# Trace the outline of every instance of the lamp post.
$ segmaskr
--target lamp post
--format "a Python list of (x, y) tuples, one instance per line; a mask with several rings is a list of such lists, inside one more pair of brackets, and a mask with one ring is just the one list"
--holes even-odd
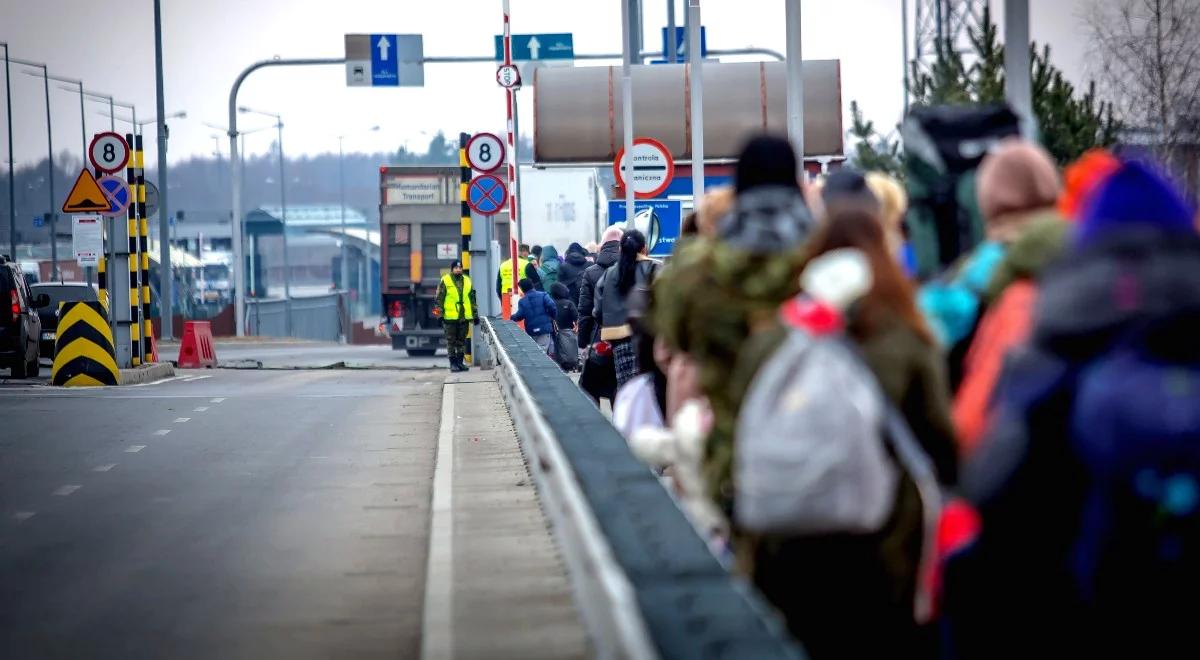
[[(347, 241), (348, 238), (346, 220), (344, 165), (344, 139), (346, 135), (338, 135), (339, 151), (339, 185), (340, 221), (342, 234), (341, 261), (341, 277), (340, 282), (343, 289), (349, 290), (349, 270), (348, 257), (349, 253)], [(356, 290), (360, 292), (360, 298), (363, 284), (360, 280), (356, 286)], [(366, 130), (370, 132), (376, 132), (381, 128), (377, 125)], [(369, 249), (365, 255), (369, 260)]]
[(12, 110), (9, 59), (9, 48), (7, 42), (0, 42), (5, 52), (5, 83), (8, 155), (8, 187), (10, 246), (10, 256), (16, 258), (16, 228), (15, 205), (15, 167), (13, 150)]
[(51, 238), (50, 242), (52, 266), (51, 271), (51, 279), (59, 279), (57, 259), (57, 238), (56, 227), (57, 213), (55, 207), (54, 178), (55, 171), (53, 156), (52, 125), (49, 91), (49, 79), (47, 65), (25, 61), (9, 57), (9, 61), (25, 66), (42, 69), (43, 74), (44, 90), (46, 110), (48, 157), (48, 171), (50, 230)]
[(283, 127), (282, 119), (280, 114), (251, 109), (242, 105), (237, 109), (241, 114), (252, 113), (276, 119), (280, 185), (281, 213), (281, 237), (283, 257), (283, 267), (285, 335), (290, 337), (292, 333), (292, 321), (290, 287), (290, 264), (287, 235), (287, 213), (286, 198), (285, 157), (282, 143)]

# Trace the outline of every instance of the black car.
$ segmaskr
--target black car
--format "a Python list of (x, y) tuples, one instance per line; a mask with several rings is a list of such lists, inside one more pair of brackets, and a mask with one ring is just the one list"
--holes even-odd
[(0, 368), (9, 368), (14, 379), (36, 376), (39, 371), (39, 344), (41, 336), (41, 321), (36, 310), (49, 306), (49, 297), (43, 294), (35, 298), (19, 266), (7, 257), (0, 254)]
[(45, 307), (39, 308), (38, 313), (41, 321), (40, 346), (41, 356), (45, 358), (53, 358), (55, 354), (56, 331), (58, 326), (60, 304), (68, 302), (84, 301), (93, 302), (98, 300), (97, 292), (92, 286), (85, 283), (73, 282), (50, 282), (31, 285), (31, 289), (35, 297), (45, 293), (49, 299), (49, 304)]

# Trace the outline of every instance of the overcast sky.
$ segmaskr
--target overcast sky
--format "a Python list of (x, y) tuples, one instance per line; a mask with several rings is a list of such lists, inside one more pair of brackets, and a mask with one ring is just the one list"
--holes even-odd
[[(171, 122), (170, 160), (214, 152), (214, 131), (201, 122), (226, 125), (229, 89), (238, 72), (254, 61), (274, 57), (342, 57), (344, 33), (423, 33), (426, 56), (491, 54), (493, 36), (502, 28), (501, 0), (162, 0), (166, 112), (187, 111), (188, 118)], [(337, 151), (337, 134), (346, 133), (346, 150), (392, 149), (402, 143), (421, 151), (432, 133), (500, 129), (504, 119), (504, 96), (495, 83), (492, 64), (426, 65), (424, 88), (380, 89), (346, 87), (344, 70), (338, 66), (268, 69), (254, 73), (242, 87), (239, 103), (284, 114), (286, 151), (291, 155)], [(87, 0), (0, 0), (0, 41), (10, 42), (13, 56), (48, 64), (52, 75), (83, 79), (86, 87), (136, 104), (140, 120), (155, 116), (153, 20), (152, 0), (126, 0), (116, 3)], [(900, 0), (826, 0), (805, 2), (803, 29), (805, 58), (842, 60), (843, 106), (856, 99), (879, 126), (894, 126), (902, 106)], [(512, 0), (513, 32), (572, 32), (577, 53), (620, 52), (620, 0)], [(703, 0), (702, 11), (710, 48), (764, 47), (785, 50), (783, 0)], [(1083, 74), (1085, 49), (1077, 13), (1088, 0), (1030, 0), (1034, 40), (1051, 43), (1055, 62), (1076, 80)], [(14, 65), (12, 80), (16, 161), (21, 165), (45, 157), (43, 83)], [(55, 152), (81, 150), (78, 94), (51, 85)], [(660, 43), (659, 30), (665, 24), (666, 0), (645, 0), (646, 47)], [(87, 133), (109, 128), (102, 104), (87, 102)], [(263, 152), (270, 146), (273, 131), (246, 137), (248, 152)], [(242, 116), (239, 126), (244, 130), (269, 124), (269, 118)], [(147, 160), (154, 163), (153, 129), (148, 131)], [(685, 0), (676, 0), (680, 24)], [(373, 124), (382, 127), (379, 133), (366, 132)]]

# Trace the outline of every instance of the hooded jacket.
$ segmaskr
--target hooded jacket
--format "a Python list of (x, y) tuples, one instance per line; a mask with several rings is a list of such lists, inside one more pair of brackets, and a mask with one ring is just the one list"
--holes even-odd
[(595, 262), (584, 271), (581, 277), (578, 309), (580, 314), (579, 347), (584, 349), (596, 341), (599, 331), (593, 313), (596, 295), (595, 288), (597, 283), (608, 269), (619, 261), (620, 253), (620, 240), (605, 242), (596, 256)]
[(563, 284), (567, 287), (569, 299), (578, 305), (580, 301), (579, 297), (583, 273), (588, 267), (587, 252), (579, 243), (572, 243), (567, 249), (564, 259), (558, 270), (558, 282)]
[(550, 245), (543, 246), (539, 273), (542, 283), (542, 289), (548, 292), (551, 285), (558, 281), (559, 275), (560, 264), (556, 248)]

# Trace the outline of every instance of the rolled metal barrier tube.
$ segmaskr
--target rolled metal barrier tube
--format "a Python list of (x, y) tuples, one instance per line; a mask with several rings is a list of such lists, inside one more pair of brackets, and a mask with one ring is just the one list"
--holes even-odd
[(494, 357), (501, 387), (542, 501), (567, 564), (574, 593), (598, 658), (805, 658), (804, 653), (788, 635), (782, 622), (751, 587), (722, 567), (656, 477), (631, 453), (624, 439), (592, 403), (514, 322), (488, 318), (483, 321), (484, 334)]

